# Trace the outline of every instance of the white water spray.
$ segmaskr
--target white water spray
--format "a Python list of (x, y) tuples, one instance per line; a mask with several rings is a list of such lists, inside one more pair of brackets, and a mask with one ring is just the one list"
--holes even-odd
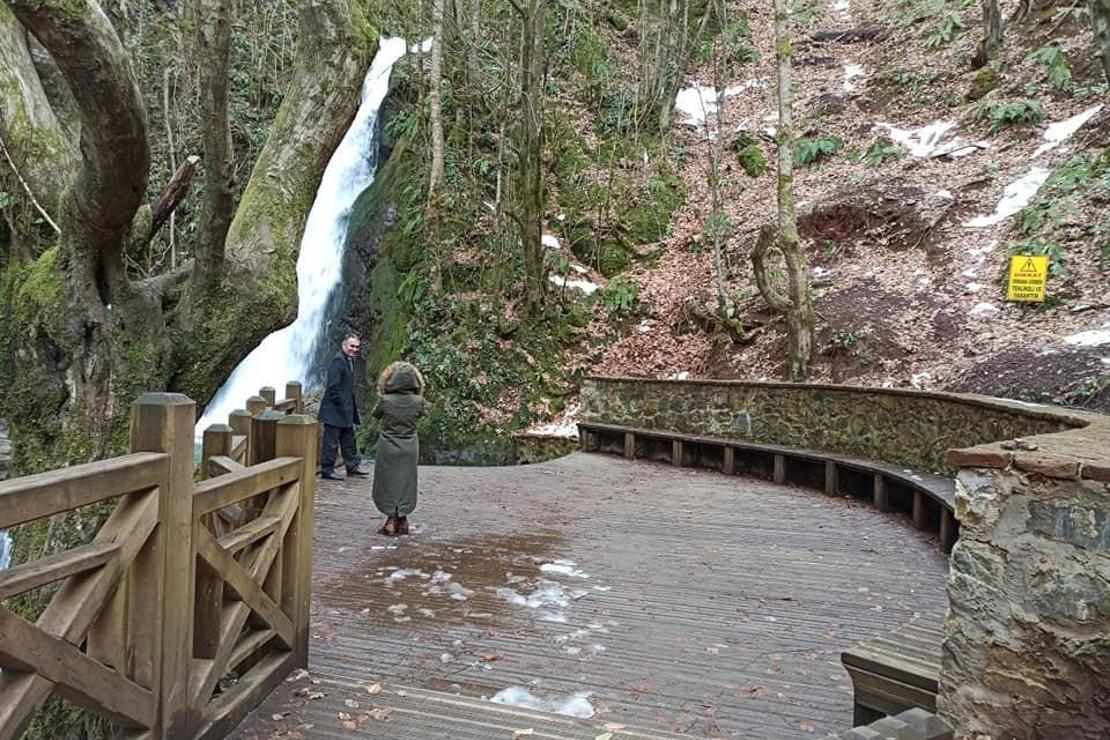
[(295, 322), (269, 335), (236, 368), (208, 405), (196, 428), (198, 436), (211, 423), (226, 423), (229, 412), (241, 406), (263, 386), (281, 389), (290, 380), (312, 381), (308, 376), (320, 342), (326, 331), (326, 310), (335, 289), (339, 286), (349, 217), (356, 198), (373, 182), (377, 165), (377, 123), (379, 111), (388, 91), (390, 74), (394, 64), (406, 54), (407, 46), (404, 39), (383, 39), (363, 84), (361, 102), (355, 119), (327, 165), (306, 223), (297, 264), (299, 306)]

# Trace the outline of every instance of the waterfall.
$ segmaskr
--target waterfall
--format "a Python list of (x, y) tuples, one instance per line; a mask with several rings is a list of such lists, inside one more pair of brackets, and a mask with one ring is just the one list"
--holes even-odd
[(11, 556), (11, 541), (10, 537), (6, 531), (0, 531), (0, 570), (3, 570), (9, 567)]
[(240, 407), (264, 385), (282, 389), (288, 380), (301, 380), (308, 385), (312, 380), (309, 374), (327, 326), (329, 301), (340, 282), (348, 221), (354, 201), (373, 182), (377, 166), (377, 123), (379, 110), (387, 94), (392, 67), (408, 51), (404, 39), (383, 38), (363, 84), (360, 107), (353, 122), (327, 165), (306, 223), (297, 264), (299, 312), (292, 324), (269, 335), (236, 368), (208, 405), (196, 428), (198, 436), (212, 423), (226, 423), (229, 412)]

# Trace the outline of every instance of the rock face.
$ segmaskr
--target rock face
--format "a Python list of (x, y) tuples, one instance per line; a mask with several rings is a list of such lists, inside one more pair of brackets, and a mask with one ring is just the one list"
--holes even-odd
[(1010, 469), (966, 469), (957, 476), (956, 506), (962, 534), (951, 555), (948, 589), (950, 606), (945, 632), (938, 710), (961, 733), (990, 735), (996, 737), (1093, 739), (1110, 737), (1110, 484), (1095, 480), (1060, 480)]
[(583, 419), (596, 423), (673, 431), (704, 436), (727, 437), (870, 458), (928, 471), (954, 471), (943, 462), (947, 450), (988, 441), (1063, 431), (1072, 426), (1064, 414), (1038, 413), (1029, 406), (978, 397), (887, 389), (724, 381), (661, 381), (596, 378), (586, 381), (581, 389)]

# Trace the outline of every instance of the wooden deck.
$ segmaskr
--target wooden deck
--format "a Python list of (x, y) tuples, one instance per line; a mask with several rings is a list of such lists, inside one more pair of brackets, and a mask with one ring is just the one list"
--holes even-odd
[[(839, 653), (859, 640), (898, 628), (916, 616), (943, 611), (945, 563), (935, 544), (900, 515), (879, 513), (865, 502), (825, 496), (818, 491), (651, 463), (580, 454), (542, 465), (499, 469), (422, 468), (421, 497), (411, 538), (389, 539), (373, 534), (379, 521), (369, 499), (369, 482), (321, 483), (319, 490), (310, 676), (293, 675), (235, 733), (240, 738), (512, 738), (515, 731), (532, 729), (536, 738), (663, 737), (680, 734), (698, 737), (814, 738), (852, 725), (852, 693)], [(594, 716), (581, 720), (482, 700), (514, 686), (545, 700), (573, 698)]]

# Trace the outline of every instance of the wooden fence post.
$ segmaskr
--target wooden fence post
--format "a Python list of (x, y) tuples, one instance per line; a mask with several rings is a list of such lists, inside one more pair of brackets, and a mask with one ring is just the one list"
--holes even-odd
[(246, 400), (246, 409), (252, 417), (267, 409), (266, 399), (260, 396), (252, 396)]
[(315, 519), (315, 480), (317, 464), (316, 421), (310, 417), (301, 415), (289, 415), (277, 423), (275, 452), (278, 457), (296, 456), (302, 459), (298, 488), (300, 495), (297, 513), (287, 533), (283, 547), (283, 582), (281, 590), (282, 609), (295, 625), (296, 638), (294, 648), (297, 666), (307, 667), (312, 563)]
[(249, 464), (254, 465), (274, 459), (276, 455), (275, 451), (276, 425), (286, 415), (271, 409), (267, 409), (254, 415), (251, 420), (251, 439)]
[[(193, 645), (194, 657), (202, 659), (212, 659), (216, 657), (219, 643), (224, 580), (202, 559), (197, 565), (194, 611), (194, 634)], [(203, 433), (200, 478), (209, 479), (208, 460), (215, 456), (232, 456), (233, 430), (230, 425), (212, 424)], [(211, 514), (194, 523), (195, 527), (205, 527), (218, 538), (221, 528), (217, 520), (218, 514)]]
[(233, 430), (230, 425), (222, 424), (213, 424), (203, 431), (202, 444), (202, 450), (200, 466), (200, 476), (201, 480), (209, 478), (208, 465), (209, 459), (216, 456), (228, 456), (232, 455), (233, 435)]
[(289, 381), (285, 387), (285, 397), (287, 400), (291, 399), (296, 402), (291, 413), (296, 414), (302, 414), (304, 410), (303, 397), (303, 388), (301, 382), (297, 381)]
[(237, 409), (230, 412), (228, 422), (232, 429), (235, 436), (241, 436), (246, 438), (247, 442), (241, 457), (236, 460), (245, 465), (249, 462), (250, 432), (251, 421), (252, 415), (245, 409)]
[(168, 474), (159, 491), (159, 525), (152, 537), (154, 545), (146, 547), (132, 565), (128, 637), (133, 675), (138, 683), (145, 684), (148, 672), (158, 705), (156, 724), (151, 735), (169, 740), (191, 737), (195, 718), (189, 699), (189, 682), (193, 644), (192, 627), (195, 562), (192, 509), (195, 403), (184, 395), (171, 393), (144, 393), (131, 407), (130, 441), (132, 452), (162, 452), (170, 455)]
[(259, 394), (266, 402), (268, 407), (272, 408), (276, 403), (276, 388), (269, 386), (265, 386), (260, 389)]

